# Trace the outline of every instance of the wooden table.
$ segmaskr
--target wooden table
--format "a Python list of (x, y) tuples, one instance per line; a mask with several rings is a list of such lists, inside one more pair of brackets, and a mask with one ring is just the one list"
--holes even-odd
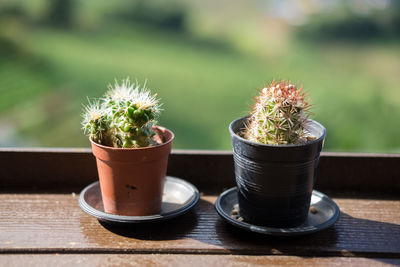
[(244, 266), (248, 265), (317, 266), (341, 265), (372, 266), (400, 266), (400, 155), (327, 153), (322, 153), (316, 188), (332, 197), (341, 209), (341, 216), (333, 227), (311, 235), (288, 238), (265, 236), (243, 231), (227, 224), (216, 213), (213, 205), (219, 193), (234, 185), (233, 161), (231, 152), (202, 151), (174, 151), (170, 157), (168, 175), (184, 178), (197, 186), (201, 193), (199, 204), (189, 213), (169, 221), (140, 226), (119, 227), (103, 224), (82, 211), (78, 205), (79, 192), (87, 185), (98, 178), (94, 159), (88, 149), (0, 149), (0, 266), (39, 265), (61, 266), (82, 265), (87, 266), (107, 265), (116, 266), (128, 264), (135, 265), (188, 266)]

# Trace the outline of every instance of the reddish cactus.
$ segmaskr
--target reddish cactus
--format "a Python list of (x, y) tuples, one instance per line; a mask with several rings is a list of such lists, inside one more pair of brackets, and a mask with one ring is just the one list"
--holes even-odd
[(309, 110), (310, 105), (306, 97), (306, 93), (302, 92), (302, 86), (298, 89), (296, 84), (293, 84), (289, 81), (284, 80), (280, 81), (272, 81), (266, 87), (259, 90), (259, 95), (255, 97), (255, 103), (252, 109), (247, 127), (243, 133), (243, 137), (251, 141), (272, 145), (291, 144), (303, 143), (312, 138), (309, 135), (306, 129), (306, 125), (310, 114)]

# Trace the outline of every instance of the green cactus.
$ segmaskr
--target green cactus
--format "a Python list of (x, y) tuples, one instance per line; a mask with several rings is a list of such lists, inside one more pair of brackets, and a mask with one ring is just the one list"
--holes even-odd
[(280, 81), (272, 81), (264, 88), (259, 91), (259, 95), (255, 97), (255, 102), (249, 117), (249, 121), (243, 133), (243, 137), (251, 141), (272, 145), (289, 144), (296, 144), (303, 143), (314, 138), (306, 131), (306, 126), (310, 113), (309, 109), (310, 105), (306, 98), (306, 94), (302, 92), (302, 86), (298, 89), (296, 84), (293, 84), (289, 81), (284, 80)]
[(151, 95), (150, 91), (144, 85), (141, 89), (138, 82), (131, 84), (129, 79), (125, 79), (120, 86), (116, 80), (115, 87), (109, 86), (109, 90), (103, 98), (90, 102), (84, 109), (82, 125), (85, 132), (95, 142), (103, 145), (122, 148), (145, 147), (155, 143), (152, 138), (155, 134), (152, 127), (156, 122), (161, 110), (161, 105), (155, 95)]
[(108, 145), (109, 143), (108, 132), (110, 127), (110, 123), (107, 119), (106, 111), (100, 104), (98, 100), (92, 101), (88, 100), (89, 104), (86, 106), (84, 106), (84, 109), (82, 125), (83, 129), (90, 137), (94, 142), (104, 145)]

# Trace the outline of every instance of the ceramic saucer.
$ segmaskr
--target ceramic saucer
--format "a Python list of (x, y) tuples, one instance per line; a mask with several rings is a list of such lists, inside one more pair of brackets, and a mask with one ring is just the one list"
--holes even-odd
[(104, 211), (99, 182), (92, 183), (82, 190), (79, 197), (79, 206), (87, 213), (97, 218), (98, 220), (109, 223), (126, 223), (130, 224), (139, 223), (145, 223), (170, 219), (183, 214), (187, 212), (196, 205), (199, 200), (199, 192), (195, 186), (179, 178), (167, 176), (165, 179), (161, 213), (148, 216), (128, 216), (109, 214)]
[(310, 211), (306, 222), (299, 226), (291, 228), (282, 228), (268, 227), (256, 225), (253, 225), (244, 221), (241, 221), (231, 216), (231, 213), (238, 201), (237, 196), (237, 189), (234, 187), (222, 193), (215, 202), (215, 207), (218, 214), (227, 222), (235, 226), (249, 231), (267, 235), (289, 236), (309, 234), (315, 232), (328, 228), (336, 222), (340, 214), (340, 210), (334, 201), (324, 194), (314, 190), (312, 194), (311, 205), (313, 213)]

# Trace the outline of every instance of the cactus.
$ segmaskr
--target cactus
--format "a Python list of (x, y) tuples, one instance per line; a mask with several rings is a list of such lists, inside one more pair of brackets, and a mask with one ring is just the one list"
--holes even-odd
[(310, 113), (309, 109), (310, 105), (306, 97), (306, 93), (302, 93), (302, 86), (298, 89), (296, 84), (293, 84), (289, 81), (284, 80), (280, 81), (272, 81), (264, 88), (259, 91), (259, 95), (255, 97), (255, 102), (250, 115), (249, 120), (242, 134), (243, 137), (251, 141), (257, 142), (270, 145), (295, 144), (303, 143), (314, 138), (307, 132), (306, 127)]
[(106, 111), (100, 104), (98, 100), (92, 101), (88, 100), (89, 104), (84, 107), (83, 119), (82, 124), (84, 132), (89, 135), (92, 140), (97, 143), (106, 145), (110, 142), (108, 132), (110, 127), (110, 123), (107, 117)]
[(141, 89), (138, 82), (131, 84), (129, 78), (123, 80), (121, 85), (116, 81), (114, 87), (109, 86), (109, 90), (103, 98), (89, 102), (84, 108), (82, 127), (85, 132), (93, 141), (102, 145), (124, 148), (131, 148), (144, 147), (156, 144), (152, 137), (156, 134), (151, 127), (156, 124), (156, 120), (160, 113), (160, 109), (161, 105), (155, 94), (151, 95), (150, 91), (144, 85)]

